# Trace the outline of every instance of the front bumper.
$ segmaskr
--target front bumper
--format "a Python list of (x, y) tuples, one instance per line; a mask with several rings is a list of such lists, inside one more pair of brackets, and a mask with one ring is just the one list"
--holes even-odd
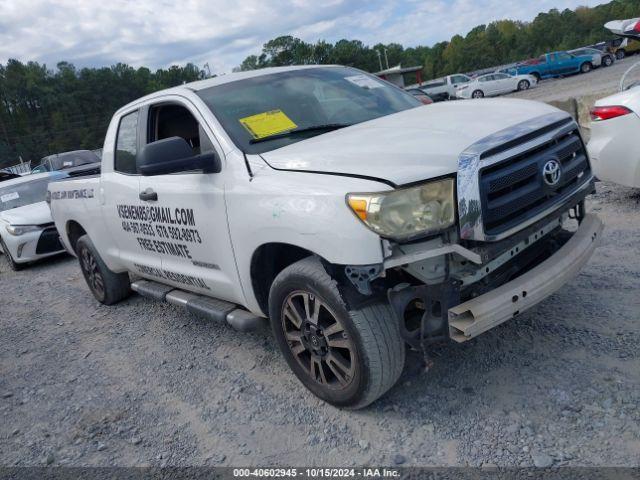
[(595, 215), (587, 213), (574, 235), (556, 253), (536, 267), (519, 277), (485, 294), (448, 309), (449, 336), (457, 342), (464, 342), (512, 318), (545, 299), (574, 277), (590, 258), (598, 244), (604, 227), (602, 221)]
[(24, 235), (14, 236), (9, 234), (3, 235), (3, 239), (13, 259), (17, 263), (26, 263), (53, 256), (65, 251), (61, 244), (59, 249), (54, 249), (48, 248), (42, 249), (42, 243), (40, 243), (40, 248), (38, 248), (41, 237), (45, 229), (43, 229), (23, 234)]

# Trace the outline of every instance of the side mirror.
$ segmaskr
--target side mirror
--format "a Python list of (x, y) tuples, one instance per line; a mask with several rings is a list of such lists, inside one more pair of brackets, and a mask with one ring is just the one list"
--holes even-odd
[(192, 149), (186, 141), (180, 137), (171, 137), (150, 143), (144, 146), (139, 155), (136, 162), (137, 168), (141, 175), (148, 176), (168, 174), (196, 170), (201, 170), (205, 173), (219, 173), (221, 170), (221, 163), (219, 157), (214, 153), (207, 153), (194, 155)]

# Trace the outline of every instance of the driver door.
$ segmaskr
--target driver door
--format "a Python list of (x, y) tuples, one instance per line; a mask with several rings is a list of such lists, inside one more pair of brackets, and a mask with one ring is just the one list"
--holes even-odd
[(140, 192), (142, 203), (149, 207), (154, 230), (153, 246), (161, 260), (163, 281), (179, 288), (204, 294), (236, 303), (243, 303), (243, 298), (228, 228), (224, 194), (224, 158), (204, 120), (196, 108), (183, 97), (167, 96), (148, 104), (142, 111), (141, 121), (146, 124), (144, 144), (173, 137), (180, 137), (188, 143), (195, 155), (202, 153), (214, 153), (218, 155), (223, 165), (221, 173), (204, 173), (200, 171), (183, 171), (167, 174), (140, 177)]

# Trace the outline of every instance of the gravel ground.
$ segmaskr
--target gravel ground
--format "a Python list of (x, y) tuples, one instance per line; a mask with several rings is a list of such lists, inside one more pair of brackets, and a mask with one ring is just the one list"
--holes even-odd
[(400, 382), (388, 395), (364, 411), (348, 412), (324, 404), (307, 392), (289, 371), (268, 331), (240, 335), (225, 325), (203, 322), (176, 308), (135, 296), (112, 308), (98, 304), (89, 293), (75, 260), (65, 256), (16, 273), (3, 270), (0, 274), (0, 465), (154, 466), (175, 465), (360, 465), (365, 464), (448, 465), (640, 465), (640, 321), (640, 234), (640, 193), (632, 190), (601, 183), (589, 204), (608, 224), (603, 243), (581, 275), (535, 309), (467, 343), (438, 346), (431, 351), (432, 367), (426, 372), (421, 357), (411, 354)]
[[(611, 66), (606, 68), (598, 68), (587, 74), (574, 75), (562, 78), (544, 80), (536, 87), (526, 91), (516, 92), (508, 96), (548, 102), (549, 101), (565, 100), (570, 98), (594, 94), (601, 94), (605, 96), (618, 91), (620, 79), (627, 69), (635, 63), (640, 62), (640, 56), (635, 55), (616, 62)], [(640, 66), (630, 73), (628, 79), (625, 83), (627, 86), (630, 82), (640, 80)]]

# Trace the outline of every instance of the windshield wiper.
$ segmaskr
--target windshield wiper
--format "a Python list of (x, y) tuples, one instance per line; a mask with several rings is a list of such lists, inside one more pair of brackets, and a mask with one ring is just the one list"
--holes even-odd
[(252, 144), (260, 143), (265, 141), (284, 138), (301, 133), (317, 131), (330, 131), (339, 129), (351, 126), (352, 124), (331, 123), (333, 124), (325, 124), (299, 128), (276, 134), (266, 137), (254, 139), (250, 139), (249, 143)]

